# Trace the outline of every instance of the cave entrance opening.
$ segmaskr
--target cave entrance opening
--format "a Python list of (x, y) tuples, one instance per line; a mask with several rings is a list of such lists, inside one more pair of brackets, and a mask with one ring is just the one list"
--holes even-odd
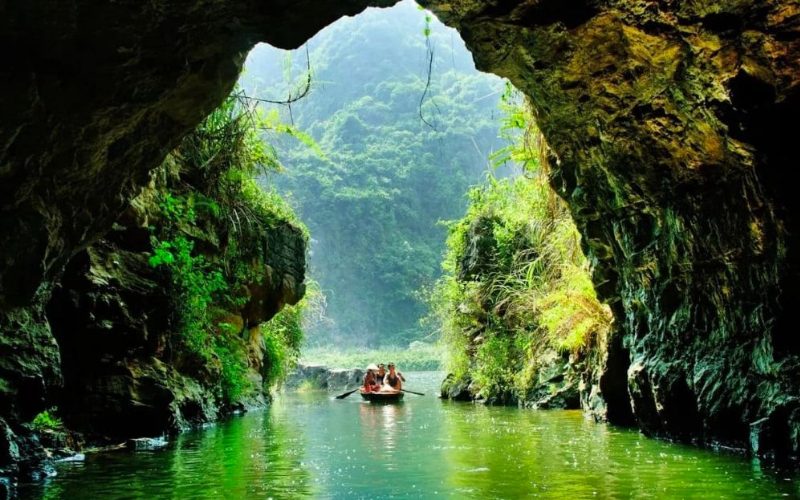
[(478, 71), (457, 30), (445, 26), (410, 0), (405, 0), (388, 9), (371, 8), (354, 17), (337, 20), (295, 51), (281, 51), (263, 43), (250, 52), (239, 87), (247, 96), (260, 99), (263, 112), (276, 114), (281, 122), (291, 124), (314, 141), (312, 148), (305, 138), (271, 135), (268, 139), (277, 149), (286, 171), (262, 180), (264, 185), (288, 196), (310, 230), (309, 274), (324, 295), (325, 313), (309, 326), (309, 347), (333, 343), (344, 348), (373, 348), (434, 342), (430, 325), (421, 325), (429, 309), (421, 293), (432, 288), (439, 276), (448, 230), (442, 222), (462, 218), (468, 206), (467, 191), (490, 176), (500, 178), (519, 175), (518, 165), (492, 166), (492, 156), (509, 145), (508, 138), (499, 137), (507, 116), (501, 108), (505, 99), (522, 101), (505, 80)]
[[(506, 80), (478, 71), (459, 33), (407, 0), (387, 9), (369, 9), (355, 17), (339, 19), (295, 51), (283, 51), (259, 44), (248, 56), (239, 90), (274, 120), (288, 125), (292, 132), (268, 136), (286, 170), (262, 179), (262, 185), (289, 198), (310, 230), (310, 275), (313, 281), (307, 300), (305, 361), (354, 365), (354, 357), (329, 350), (388, 350), (372, 356), (408, 358), (413, 367), (435, 367), (445, 357), (447, 368), (463, 379), (481, 377), (503, 365), (535, 366), (540, 358), (561, 359), (563, 353), (579, 351), (610, 331), (611, 312), (597, 300), (572, 216), (548, 184), (548, 152), (525, 98)], [(484, 384), (498, 389), (483, 395), (516, 402), (533, 390), (531, 381), (516, 383), (509, 376), (488, 376)], [(507, 343), (532, 343), (537, 337), (540, 347), (521, 350)], [(486, 361), (476, 367), (467, 358), (476, 355)], [(356, 358), (365, 367), (369, 360)]]

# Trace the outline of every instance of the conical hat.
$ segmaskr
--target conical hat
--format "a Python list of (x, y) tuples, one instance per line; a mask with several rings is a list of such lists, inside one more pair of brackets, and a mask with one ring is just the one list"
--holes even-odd
[(376, 364), (372, 363), (373, 364), (368, 365), (367, 370), (377, 371), (378, 370), (378, 366)]

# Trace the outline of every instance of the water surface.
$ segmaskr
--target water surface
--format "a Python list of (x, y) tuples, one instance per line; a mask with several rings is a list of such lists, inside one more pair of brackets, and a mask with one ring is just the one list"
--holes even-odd
[(356, 394), (344, 400), (333, 400), (326, 393), (282, 394), (268, 410), (250, 413), (204, 430), (179, 435), (166, 450), (151, 452), (118, 452), (88, 455), (85, 462), (58, 464), (58, 475), (39, 485), (26, 486), (19, 492), (26, 498), (385, 498), (513, 498), (537, 496), (552, 498), (771, 498), (800, 496), (800, 484), (797, 475), (777, 472), (748, 458), (647, 439), (635, 431), (595, 424), (576, 411), (534, 411), (445, 402), (433, 397), (442, 375), (437, 373), (409, 373), (407, 388), (428, 393), (423, 397), (407, 394), (402, 405), (364, 404)]

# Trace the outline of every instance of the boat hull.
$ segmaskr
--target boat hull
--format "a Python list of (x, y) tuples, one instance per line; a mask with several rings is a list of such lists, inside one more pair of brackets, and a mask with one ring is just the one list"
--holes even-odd
[(402, 392), (394, 392), (390, 393), (382, 392), (360, 392), (361, 396), (363, 400), (369, 401), (373, 403), (393, 403), (401, 401), (403, 399), (404, 393)]

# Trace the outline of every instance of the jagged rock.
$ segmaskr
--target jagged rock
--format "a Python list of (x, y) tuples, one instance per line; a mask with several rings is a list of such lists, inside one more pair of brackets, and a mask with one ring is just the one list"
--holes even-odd
[(307, 364), (299, 363), (293, 371), (288, 376), (283, 385), (288, 388), (297, 388), (305, 383), (314, 388), (323, 389), (327, 389), (327, 377), (328, 369), (326, 365)]
[(365, 374), (365, 370), (356, 368), (352, 369), (333, 369), (329, 370), (327, 381), (327, 386), (329, 390), (341, 390), (361, 385)]
[[(213, 359), (204, 359), (178, 347), (175, 305), (170, 299), (170, 275), (149, 264), (153, 249), (151, 226), (160, 224), (161, 212), (158, 204), (161, 194), (185, 189), (193, 173), (167, 163), (152, 178), (151, 183), (131, 203), (104, 238), (76, 255), (69, 263), (47, 306), (47, 313), (60, 347), (64, 380), (59, 405), (69, 426), (91, 435), (124, 438), (133, 435), (159, 435), (164, 432), (181, 430), (218, 418), (224, 410), (265, 405), (264, 360), (267, 350), (259, 325), (273, 317), (284, 305), (296, 303), (304, 295), (305, 257), (305, 240), (299, 229), (287, 223), (274, 225), (250, 236), (255, 247), (269, 249), (265, 257), (242, 257), (254, 271), (252, 282), (247, 283), (242, 305), (236, 310), (215, 312), (219, 322), (234, 331), (245, 346), (252, 390), (244, 392), (237, 401), (222, 402), (219, 386), (222, 366)], [(190, 236), (207, 261), (212, 262), (225, 253), (226, 237), (212, 220), (197, 214), (192, 225), (184, 224), (179, 231)]]
[[(786, 176), (796, 162), (790, 123), (800, 110), (800, 5), (779, 0), (729, 2), (718, 0), (696, 3), (591, 1), (566, 6), (553, 1), (424, 0), (444, 21), (460, 30), (480, 69), (506, 76), (530, 98), (542, 131), (553, 151), (552, 183), (571, 208), (588, 255), (596, 264), (593, 280), (601, 297), (612, 304), (618, 329), (609, 340), (609, 354), (592, 379), (600, 387), (609, 420), (628, 423), (632, 416), (650, 434), (746, 447), (752, 423), (767, 417), (786, 421), (772, 428), (795, 455), (800, 454), (800, 424), (794, 411), (782, 411), (785, 400), (800, 396), (800, 343), (794, 342), (794, 314), (800, 300), (798, 199)], [(638, 365), (628, 379), (631, 360)]]
[[(33, 481), (37, 481), (49, 475), (52, 469), (47, 461), (48, 457), (45, 450), (39, 442), (38, 437), (27, 428), (23, 426), (19, 427), (14, 427), (0, 417), (0, 482), (2, 482), (3, 476)], [(14, 487), (10, 481), (6, 481), (9, 486)]]
[[(4, 9), (0, 21), (0, 37), (12, 50), (2, 69), (0, 104), (4, 117), (0, 126), (0, 359), (0, 416), (22, 423), (46, 408), (61, 384), (60, 356), (44, 311), (50, 289), (72, 257), (106, 234), (169, 151), (231, 92), (248, 50), (260, 39), (285, 48), (297, 47), (317, 31), (343, 15), (354, 15), (369, 5), (391, 5), (398, 0), (320, 2), (308, 0), (288, 4), (284, 2), (216, 1), (201, 4), (181, 0), (160, 5), (126, 1), (99, 9), (91, 3), (19, 3)], [(302, 281), (285, 280), (283, 302), (302, 297)]]
[(126, 446), (133, 451), (151, 451), (164, 448), (170, 443), (162, 437), (154, 438), (143, 437), (143, 438), (128, 439)]
[(543, 396), (535, 400), (529, 400), (524, 403), (524, 406), (533, 409), (580, 409), (580, 396), (577, 384), (573, 382), (556, 388), (552, 393)]
[(84, 462), (86, 457), (85, 454), (81, 453), (77, 453), (57, 460), (57, 462), (68, 463), (80, 462)]
[(442, 398), (458, 401), (472, 401), (474, 397), (470, 389), (472, 381), (468, 378), (457, 378), (454, 374), (450, 373), (442, 383), (440, 393)]
[[(44, 317), (44, 307), (37, 305), (26, 308), (16, 307), (6, 311), (0, 311), (0, 416), (19, 422), (30, 420), (46, 406), (47, 399), (53, 396), (54, 391), (61, 383), (60, 357), (57, 344)], [(8, 334), (15, 331), (14, 335)]]
[(537, 361), (540, 365), (536, 372), (536, 379), (531, 385), (520, 404), (523, 406), (535, 409), (579, 409), (581, 398), (579, 391), (580, 383), (579, 371), (582, 365), (568, 355), (560, 354), (552, 349), (548, 349), (540, 355)]
[(4, 477), (0, 477), (0, 499), (4, 500), (11, 499), (16, 497), (15, 491), (15, 487), (10, 478)]
[(490, 218), (478, 218), (470, 225), (467, 235), (467, 247), (461, 260), (458, 266), (459, 271), (458, 278), (461, 281), (466, 281), (478, 279), (482, 275), (486, 274), (492, 271), (495, 261), (496, 244), (493, 232), (495, 221)]

